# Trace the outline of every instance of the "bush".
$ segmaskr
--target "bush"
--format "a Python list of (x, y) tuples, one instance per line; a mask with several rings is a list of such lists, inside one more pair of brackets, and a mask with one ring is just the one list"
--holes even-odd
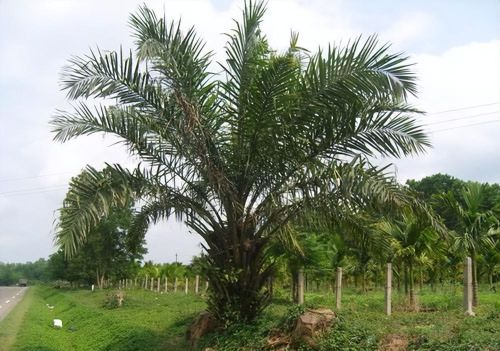
[(107, 293), (103, 304), (103, 307), (109, 309), (113, 309), (117, 308), (122, 307), (124, 300), (125, 294), (121, 291), (114, 291), (116, 292), (111, 292)]
[(304, 313), (306, 309), (306, 307), (302, 305), (291, 305), (287, 310), (278, 323), (277, 327), (285, 332), (291, 332), (295, 326), (298, 317)]

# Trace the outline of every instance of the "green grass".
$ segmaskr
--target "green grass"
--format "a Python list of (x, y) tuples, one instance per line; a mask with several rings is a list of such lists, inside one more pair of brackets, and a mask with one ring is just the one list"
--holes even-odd
[[(384, 315), (384, 293), (380, 290), (360, 295), (353, 289), (343, 289), (342, 311), (338, 311), (336, 326), (318, 340), (316, 349), (322, 351), (356, 351), (379, 350), (389, 335), (400, 335), (409, 342), (408, 350), (445, 351), (500, 351), (500, 293), (492, 293), (486, 290), (480, 292), (480, 305), (475, 309), (476, 317), (465, 317), (462, 308), (461, 288), (457, 287), (449, 287), (437, 293), (424, 288), (419, 297), (420, 305), (427, 308), (432, 312), (407, 312), (404, 296), (395, 291), (393, 297), (393, 314), (389, 316)], [(240, 351), (261, 350), (265, 344), (265, 337), (269, 334), (269, 330), (279, 328), (283, 329), (289, 315), (292, 321), (297, 314), (294, 306), (283, 299), (280, 304), (274, 303), (251, 328), (247, 326), (237, 326), (223, 334), (213, 335), (204, 341), (204, 346), (215, 345), (216, 351)], [(332, 294), (318, 293), (306, 293), (306, 306), (311, 308), (322, 307), (334, 308), (335, 300)], [(302, 351), (311, 350), (307, 347), (298, 345), (295, 349)]]
[[(124, 307), (116, 309), (107, 309), (103, 307), (107, 292), (67, 291), (40, 286), (32, 288), (31, 306), (26, 314), (11, 351), (63, 351), (106, 350), (110, 351), (155, 350), (188, 350), (184, 338), (186, 327), (196, 314), (204, 308), (205, 304), (201, 298), (179, 294), (161, 295), (145, 291), (126, 291)], [(63, 320), (63, 329), (58, 330), (51, 327), (54, 318)], [(53, 310), (48, 309), (47, 304), (55, 306)], [(0, 329), (4, 328), (2, 322)]]
[[(181, 294), (158, 294), (147, 291), (127, 291), (124, 307), (115, 309), (105, 309), (106, 292), (94, 292), (79, 290), (61, 290), (40, 286), (30, 289), (24, 300), (0, 325), (0, 349), (15, 351), (118, 350), (122, 351), (143, 350), (153, 351), (157, 350), (186, 351), (190, 349), (184, 338), (187, 327), (197, 314), (205, 308), (203, 298)], [(396, 334), (404, 336), (410, 343), (409, 350), (442, 350), (459, 351), (500, 350), (500, 293), (480, 292), (480, 305), (476, 310), (477, 316), (472, 318), (463, 316), (461, 291), (459, 287), (452, 287), (438, 293), (423, 289), (419, 300), (423, 306), (432, 308), (433, 312), (405, 312), (404, 298), (395, 292), (393, 314), (390, 318), (383, 314), (383, 291), (374, 291), (362, 296), (351, 289), (344, 289), (342, 310), (338, 314), (336, 325), (317, 342), (317, 349), (323, 351), (350, 350), (377, 350), (387, 335)], [(301, 309), (287, 301), (284, 291), (253, 325), (236, 325), (225, 331), (207, 336), (199, 345), (199, 349), (210, 346), (219, 351), (239, 351), (262, 350), (266, 344), (266, 339), (271, 330), (290, 328)], [(305, 304), (309, 307), (334, 307), (334, 299), (331, 294), (307, 293)], [(62, 319), (65, 327), (61, 330), (52, 329), (51, 324), (54, 318)], [(9, 340), (11, 345), (15, 336), (14, 346), (6, 348), (4, 340)], [(304, 346), (297, 346), (296, 350), (305, 351), (310, 349)], [(53, 310), (47, 309), (47, 304), (56, 306)], [(16, 337), (15, 324), (20, 327)]]

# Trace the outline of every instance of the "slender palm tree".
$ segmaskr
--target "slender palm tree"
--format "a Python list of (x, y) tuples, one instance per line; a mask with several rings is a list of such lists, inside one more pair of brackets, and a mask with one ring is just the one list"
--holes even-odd
[(298, 36), (293, 33), (289, 49), (283, 52), (272, 50), (260, 28), (265, 11), (264, 3), (249, 1), (244, 6), (242, 19), (227, 36), (226, 60), (219, 63), (219, 74), (212, 73), (211, 56), (193, 28), (183, 31), (179, 22), (168, 22), (143, 5), (129, 20), (137, 45), (135, 53), (94, 50), (87, 56), (72, 59), (63, 74), (62, 83), (69, 99), (77, 101), (73, 110), (59, 112), (51, 121), (56, 140), (63, 142), (79, 136), (100, 133), (117, 135), (142, 164), (133, 171), (117, 165), (110, 165), (101, 171), (87, 166), (84, 176), (72, 182), (60, 213), (56, 242), (71, 256), (85, 240), (86, 234), (110, 209), (123, 203), (130, 197), (140, 200), (143, 205), (135, 221), (136, 235), (142, 235), (150, 224), (173, 215), (182, 220), (203, 239), (207, 257), (206, 274), (210, 282), (209, 309), (221, 320), (252, 320), (266, 304), (268, 296), (263, 288), (274, 267), (265, 252), (273, 238), (286, 234), (286, 224), (301, 217), (305, 212), (339, 219), (359, 208), (387, 205), (398, 206), (413, 201), (394, 180), (386, 169), (373, 166), (367, 159), (379, 155), (398, 157), (423, 152), (430, 142), (413, 117), (415, 110), (406, 103), (407, 95), (416, 94), (415, 77), (405, 55), (390, 53), (388, 45), (379, 45), (376, 37), (358, 38), (343, 46), (334, 46), (312, 53), (298, 46)]
[(458, 223), (454, 240), (453, 246), (456, 251), (460, 253), (471, 256), (472, 266), (473, 305), (477, 307), (478, 301), (477, 257), (477, 255), (487, 249), (492, 248), (495, 244), (493, 237), (498, 233), (498, 220), (492, 211), (485, 209), (484, 204), (485, 196), (484, 189), (484, 185), (476, 182), (468, 182), (462, 190), (461, 194), (461, 198), (457, 199), (451, 192), (441, 195), (436, 200), (445, 207), (454, 220)]
[[(405, 210), (399, 219), (383, 221), (377, 224), (377, 230), (387, 235), (388, 239), (392, 241), (392, 249), (394, 254), (394, 258), (400, 258), (403, 264), (403, 271), (405, 290), (409, 297), (409, 303), (412, 308), (417, 308), (416, 303), (414, 285), (415, 280), (414, 274), (417, 263), (428, 253), (432, 252), (440, 236), (436, 230), (427, 219), (417, 216), (411, 212)], [(443, 230), (438, 227), (437, 230)], [(443, 231), (441, 234), (446, 235)]]

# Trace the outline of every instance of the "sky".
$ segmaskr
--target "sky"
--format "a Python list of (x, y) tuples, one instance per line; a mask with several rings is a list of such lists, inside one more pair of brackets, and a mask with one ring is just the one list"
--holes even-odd
[[(134, 47), (128, 24), (129, 15), (143, 3), (172, 19), (181, 18), (186, 27), (194, 25), (218, 60), (223, 60), (224, 33), (233, 27), (232, 19), (240, 17), (243, 0), (173, 0), (151, 1), (109, 0), (0, 0), (0, 262), (25, 262), (47, 257), (57, 249), (53, 246), (54, 224), (70, 179), (88, 164), (98, 168), (106, 162), (132, 166), (137, 161), (128, 156), (123, 147), (114, 144), (117, 140), (107, 136), (84, 137), (62, 144), (54, 142), (48, 122), (58, 109), (69, 109), (69, 104), (59, 86), (60, 71), (71, 57), (88, 54), (91, 47), (112, 50)], [(300, 33), (300, 46), (313, 50), (335, 43), (340, 45), (359, 35), (378, 34), (382, 42), (390, 42), (394, 51), (407, 53), (419, 78), (419, 95), (410, 102), (425, 113), (418, 119), (428, 132), (433, 146), (427, 153), (402, 160), (380, 159), (379, 164), (394, 163), (393, 169), (398, 180), (417, 179), (437, 173), (446, 173), (461, 179), (500, 183), (500, 3), (496, 0), (387, 1), (336, 0), (268, 0), (268, 8), (262, 28), (274, 48), (283, 50), (287, 46), (291, 29)], [(187, 264), (200, 250), (198, 238), (181, 223), (170, 220), (150, 228), (146, 236), (148, 252), (145, 258), (158, 262), (170, 262), (176, 259)]]

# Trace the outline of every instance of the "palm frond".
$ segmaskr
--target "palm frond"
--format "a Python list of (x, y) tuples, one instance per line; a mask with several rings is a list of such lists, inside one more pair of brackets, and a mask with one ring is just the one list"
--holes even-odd
[(58, 246), (64, 249), (65, 255), (72, 256), (81, 245), (85, 242), (87, 234), (98, 224), (100, 220), (108, 215), (111, 208), (124, 206), (134, 201), (144, 189), (148, 182), (147, 178), (138, 170), (131, 172), (117, 165), (109, 165), (101, 172), (87, 165), (80, 175), (72, 179), (60, 212), (60, 216), (56, 231), (55, 241)]
[(211, 89), (212, 85), (208, 81), (210, 74), (207, 69), (210, 63), (211, 53), (204, 53), (204, 42), (197, 36), (193, 27), (183, 33), (180, 21), (168, 23), (165, 17), (159, 19), (154, 12), (144, 5), (140, 8), (138, 12), (130, 17), (130, 25), (136, 38), (137, 54), (139, 59), (149, 61), (152, 65), (151, 69), (161, 75), (163, 84), (179, 92), (190, 99), (197, 100), (199, 94)]

